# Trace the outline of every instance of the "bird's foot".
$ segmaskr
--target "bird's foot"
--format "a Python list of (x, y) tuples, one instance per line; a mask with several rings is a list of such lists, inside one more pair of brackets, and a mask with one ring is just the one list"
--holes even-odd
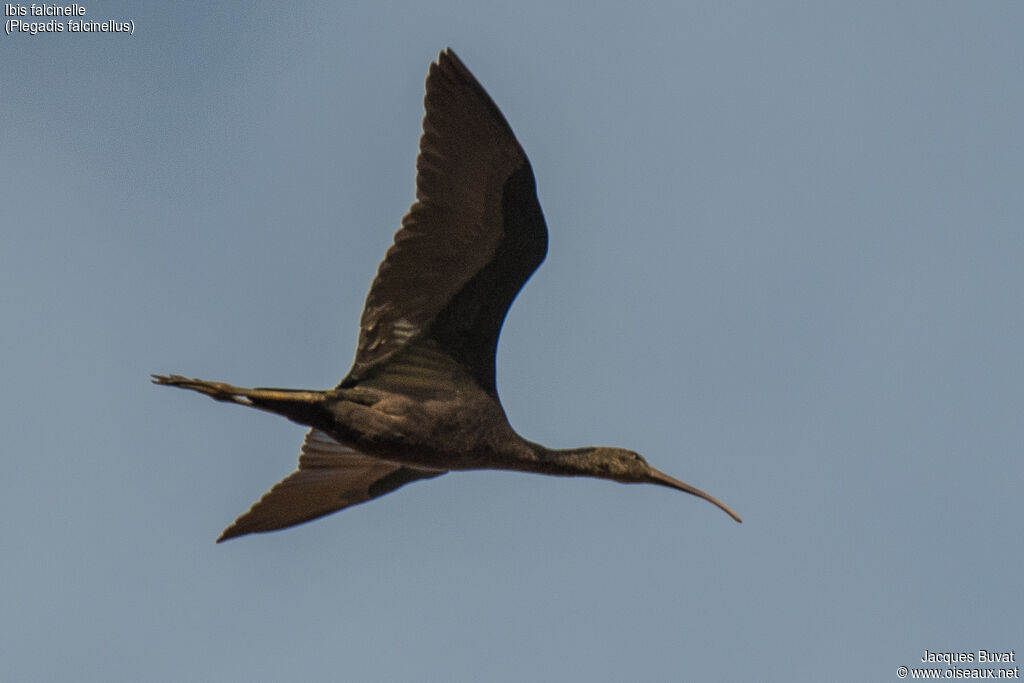
[(153, 384), (178, 387), (192, 390), (207, 395), (216, 400), (226, 402), (232, 402), (240, 405), (253, 406), (252, 401), (244, 395), (251, 390), (238, 387), (222, 382), (215, 382), (198, 379), (191, 379), (178, 375), (160, 375), (155, 374), (151, 375)]

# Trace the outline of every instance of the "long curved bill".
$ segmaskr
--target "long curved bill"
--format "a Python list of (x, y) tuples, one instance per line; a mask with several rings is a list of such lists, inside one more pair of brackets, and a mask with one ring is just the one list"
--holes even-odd
[(652, 467), (650, 469), (650, 482), (662, 485), (682, 491), (703, 499), (715, 505), (725, 512), (737, 522), (742, 522), (740, 516), (733, 511), (730, 507), (709, 494), (691, 485), (676, 479)]

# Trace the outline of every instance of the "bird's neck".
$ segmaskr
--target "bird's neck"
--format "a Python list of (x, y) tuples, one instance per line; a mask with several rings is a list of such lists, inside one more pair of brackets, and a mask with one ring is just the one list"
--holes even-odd
[(560, 476), (593, 476), (593, 468), (594, 454), (598, 449), (590, 447), (567, 449), (550, 449), (538, 444), (531, 444), (534, 450), (535, 459), (535, 468), (531, 471)]

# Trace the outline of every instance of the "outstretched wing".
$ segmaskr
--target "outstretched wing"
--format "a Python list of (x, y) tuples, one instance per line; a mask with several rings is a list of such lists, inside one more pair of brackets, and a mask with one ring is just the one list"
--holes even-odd
[(251, 533), (272, 531), (296, 525), (386, 494), (412, 481), (439, 476), (446, 471), (408, 467), (366, 456), (338, 443), (321, 431), (314, 429), (306, 434), (300, 456), (297, 470), (277, 484), (221, 534), (217, 543)]
[(413, 339), (431, 337), (447, 355), (466, 369), (494, 397), (494, 354), (502, 322), (513, 299), (544, 258), (547, 247), (547, 232), (529, 161), (497, 106), (451, 49), (446, 49), (430, 67), (426, 83), (425, 114), (417, 161), (416, 198), (383, 261), (366, 299), (355, 362), (340, 386), (350, 386), (365, 378)]

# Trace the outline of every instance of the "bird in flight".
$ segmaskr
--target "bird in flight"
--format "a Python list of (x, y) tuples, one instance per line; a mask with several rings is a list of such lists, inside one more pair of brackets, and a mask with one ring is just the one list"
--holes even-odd
[(703, 491), (658, 471), (632, 450), (606, 447), (550, 449), (520, 437), (510, 426), (497, 394), (494, 359), (501, 326), (514, 298), (547, 254), (547, 228), (537, 196), (531, 164), (500, 110), (454, 52), (446, 48), (430, 66), (426, 81), (425, 114), (416, 167), (416, 196), (373, 280), (361, 318), (357, 350), (352, 368), (336, 388), (326, 391), (240, 387), (175, 375), (152, 375), (155, 384), (194, 390), (216, 399), (275, 413), (311, 428), (304, 438), (297, 469), (277, 484), (221, 534), (217, 541), (293, 526), (387, 494), (410, 482), (459, 470), (498, 469), (564, 476), (588, 476), (628, 483), (657, 483), (710, 501), (740, 523), (740, 517), (728, 506)]

